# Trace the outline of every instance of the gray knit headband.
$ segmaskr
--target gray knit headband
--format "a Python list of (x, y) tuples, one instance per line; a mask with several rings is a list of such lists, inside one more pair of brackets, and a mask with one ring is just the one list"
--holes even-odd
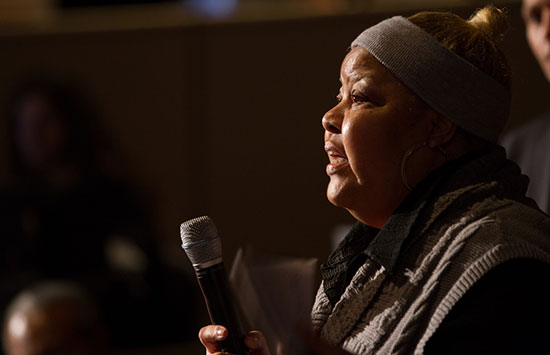
[(501, 84), (440, 44), (435, 38), (405, 18), (397, 16), (383, 21), (361, 33), (352, 43), (351, 48), (361, 46), (371, 53), (375, 58), (408, 87), (434, 109), (467, 131), (492, 142), (496, 142), (507, 120), (510, 100), (509, 91)]

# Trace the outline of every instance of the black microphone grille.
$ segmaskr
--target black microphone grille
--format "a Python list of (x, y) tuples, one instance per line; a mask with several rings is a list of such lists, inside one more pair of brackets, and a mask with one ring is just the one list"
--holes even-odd
[(187, 221), (181, 224), (180, 229), (182, 243), (182, 247), (191, 261), (195, 269), (202, 269), (221, 262), (222, 252), (221, 243), (217, 228), (211, 218), (207, 216), (202, 216)]

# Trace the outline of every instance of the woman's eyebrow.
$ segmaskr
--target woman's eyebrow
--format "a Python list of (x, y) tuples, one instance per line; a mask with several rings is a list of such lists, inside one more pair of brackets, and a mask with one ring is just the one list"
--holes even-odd
[(376, 73), (371, 70), (365, 70), (361, 72), (356, 74), (352, 79), (354, 79), (355, 83), (353, 84), (361, 83), (364, 85), (369, 85), (376, 81), (377, 76)]
[[(361, 72), (349, 75), (348, 74), (348, 79), (354, 80), (354, 84), (358, 82), (363, 81), (367, 84), (375, 80), (376, 76), (373, 72), (374, 71), (366, 69), (362, 71)], [(340, 83), (343, 85), (344, 81), (342, 76), (340, 76), (339, 79)]]

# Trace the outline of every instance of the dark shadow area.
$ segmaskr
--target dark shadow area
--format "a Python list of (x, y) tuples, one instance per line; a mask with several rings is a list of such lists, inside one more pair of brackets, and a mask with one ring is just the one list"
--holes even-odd
[(181, 341), (190, 331), (194, 317), (194, 308), (187, 306), (193, 299), (186, 276), (181, 272), (163, 263), (159, 254), (150, 207), (149, 196), (135, 179), (116, 150), (107, 130), (101, 125), (99, 113), (80, 87), (72, 83), (44, 77), (39, 77), (24, 83), (15, 91), (6, 111), (8, 148), (11, 166), (7, 183), (0, 192), (0, 232), (2, 236), (0, 283), (0, 306), (3, 313), (8, 302), (22, 289), (35, 282), (50, 279), (70, 280), (84, 289), (98, 305), (113, 345), (118, 348), (150, 346)]

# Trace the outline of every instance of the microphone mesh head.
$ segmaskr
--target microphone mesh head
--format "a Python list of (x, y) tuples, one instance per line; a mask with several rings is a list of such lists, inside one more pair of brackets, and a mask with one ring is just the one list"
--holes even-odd
[(182, 243), (182, 247), (195, 268), (196, 269), (201, 269), (201, 265), (219, 259), (221, 260), (222, 254), (221, 241), (216, 226), (210, 217), (206, 216), (202, 216), (187, 221), (181, 224), (180, 229)]

